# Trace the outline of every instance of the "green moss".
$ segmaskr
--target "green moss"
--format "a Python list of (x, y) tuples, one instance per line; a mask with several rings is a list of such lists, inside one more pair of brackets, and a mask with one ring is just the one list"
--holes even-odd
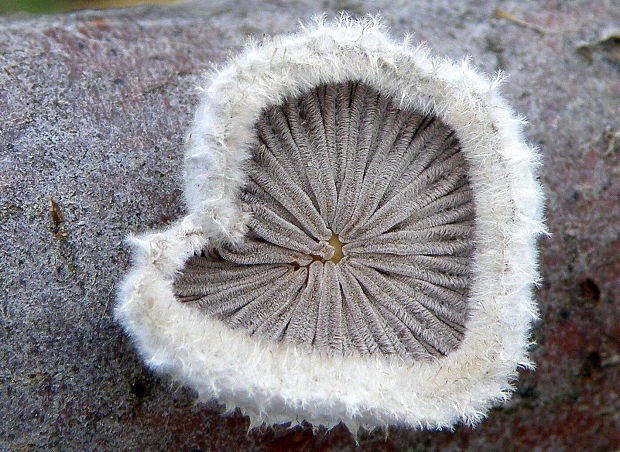
[(0, 2), (0, 14), (8, 14), (18, 12), (24, 12), (33, 14), (52, 13), (65, 11), (72, 8), (72, 2), (68, 0), (14, 0), (10, 2)]

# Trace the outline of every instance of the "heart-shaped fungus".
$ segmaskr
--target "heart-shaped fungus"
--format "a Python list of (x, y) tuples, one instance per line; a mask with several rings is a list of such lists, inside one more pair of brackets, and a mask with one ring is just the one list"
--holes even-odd
[(534, 173), (538, 154), (522, 140), (521, 124), (497, 92), (497, 83), (479, 75), (467, 64), (432, 58), (423, 46), (413, 48), (389, 39), (376, 21), (343, 19), (330, 24), (320, 22), (295, 35), (274, 38), (249, 46), (237, 59), (214, 74), (204, 86), (188, 140), (185, 158), (184, 188), (189, 214), (167, 229), (131, 238), (134, 264), (121, 286), (115, 313), (148, 366), (194, 389), (202, 400), (215, 399), (250, 416), (252, 424), (301, 423), (330, 427), (342, 422), (353, 431), (396, 424), (417, 428), (448, 428), (460, 421), (475, 425), (493, 405), (509, 398), (519, 366), (528, 366), (529, 327), (537, 314), (531, 288), (537, 280), (536, 237), (542, 230), (542, 192)]
[(175, 283), (175, 293), (181, 301), (197, 303), (205, 314), (224, 321), (228, 326), (278, 341), (310, 345), (320, 351), (396, 354), (413, 358), (442, 357), (457, 347), (463, 337), (467, 312), (467, 291), (470, 281), (474, 223), (474, 204), (467, 176), (468, 168), (454, 131), (433, 115), (399, 109), (391, 100), (360, 81), (320, 86), (265, 110), (256, 124), (256, 138), (246, 169), (249, 178), (239, 198), (251, 215), (248, 237), (236, 245), (203, 250), (202, 255), (191, 258)]

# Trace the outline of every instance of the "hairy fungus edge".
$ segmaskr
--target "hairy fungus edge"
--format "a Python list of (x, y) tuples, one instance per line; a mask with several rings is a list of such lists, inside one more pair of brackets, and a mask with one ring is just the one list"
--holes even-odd
[[(545, 230), (542, 223), (542, 191), (535, 175), (537, 151), (525, 143), (521, 130), (523, 121), (515, 116), (498, 93), (496, 84), (480, 75), (465, 62), (459, 64), (431, 57), (423, 45), (413, 48), (387, 38), (378, 20), (355, 20), (344, 17), (334, 23), (319, 22), (295, 35), (275, 38), (248, 47), (235, 61), (215, 73), (201, 93), (201, 100), (188, 138), (185, 172), (185, 194), (190, 214), (167, 230), (131, 238), (134, 263), (120, 287), (115, 314), (150, 367), (195, 389), (203, 400), (214, 398), (229, 407), (238, 407), (251, 418), (252, 425), (307, 422), (329, 428), (343, 421), (351, 431), (397, 424), (416, 428), (445, 429), (460, 421), (472, 425), (482, 420), (489, 408), (509, 397), (519, 366), (531, 366), (527, 356), (530, 324), (538, 315), (531, 288), (538, 281), (536, 237)], [(457, 350), (435, 362), (409, 362), (399, 358), (329, 357), (294, 346), (251, 338), (203, 315), (194, 307), (176, 302), (172, 289), (173, 277), (190, 255), (210, 243), (239, 240), (245, 232), (246, 218), (235, 198), (245, 178), (242, 168), (253, 138), (253, 125), (262, 109), (319, 84), (358, 79), (393, 98), (400, 107), (432, 112), (456, 131), (471, 169), (470, 176), (477, 212), (473, 286), (469, 297), (472, 308), (464, 341)]]

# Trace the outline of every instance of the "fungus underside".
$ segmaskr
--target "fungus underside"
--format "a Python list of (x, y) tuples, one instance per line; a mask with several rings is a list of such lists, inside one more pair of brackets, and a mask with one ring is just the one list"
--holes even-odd
[(197, 304), (206, 315), (254, 335), (288, 343), (304, 344), (323, 352), (398, 355), (420, 360), (447, 355), (461, 343), (469, 310), (467, 300), (470, 287), (474, 230), (474, 203), (468, 176), (468, 166), (454, 131), (433, 115), (398, 108), (393, 101), (362, 82), (351, 82), (323, 85), (264, 110), (255, 126), (256, 136), (246, 168), (247, 181), (238, 198), (251, 214), (246, 239), (239, 244), (207, 249), (188, 260), (173, 284), (178, 301)]

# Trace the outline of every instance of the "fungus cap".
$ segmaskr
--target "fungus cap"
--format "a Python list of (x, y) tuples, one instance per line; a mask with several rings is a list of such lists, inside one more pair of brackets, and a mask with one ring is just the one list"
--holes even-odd
[(342, 19), (333, 23), (319, 22), (297, 34), (254, 43), (207, 81), (188, 138), (185, 159), (185, 196), (190, 213), (166, 230), (132, 237), (133, 265), (121, 286), (115, 313), (149, 367), (195, 389), (203, 400), (215, 398), (231, 409), (237, 407), (251, 418), (252, 425), (307, 422), (329, 428), (343, 421), (352, 431), (395, 424), (432, 429), (477, 423), (494, 404), (508, 399), (519, 366), (532, 366), (527, 357), (530, 323), (538, 316), (531, 289), (537, 280), (536, 237), (542, 230), (542, 192), (534, 174), (538, 154), (521, 137), (522, 119), (516, 118), (497, 92), (498, 80), (489, 81), (467, 65), (432, 57), (423, 45), (413, 48), (388, 38), (378, 21)]

